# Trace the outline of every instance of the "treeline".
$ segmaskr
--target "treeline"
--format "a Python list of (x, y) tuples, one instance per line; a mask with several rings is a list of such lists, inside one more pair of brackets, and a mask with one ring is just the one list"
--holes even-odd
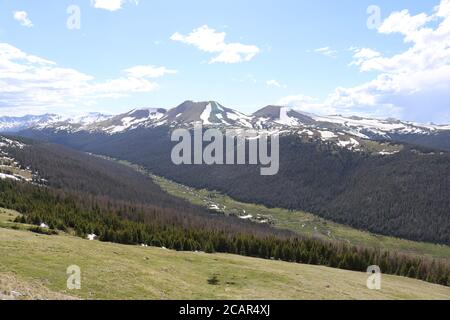
[(445, 150), (450, 151), (450, 129), (445, 131), (439, 131), (429, 134), (424, 135), (410, 134), (397, 134), (391, 135), (392, 139), (398, 141), (425, 146), (431, 148), (438, 150)]
[(44, 222), (52, 228), (75, 234), (81, 237), (94, 233), (99, 236), (99, 240), (132, 245), (144, 244), (182, 251), (204, 251), (208, 253), (219, 252), (236, 254), (267, 259), (272, 259), (316, 265), (320, 265), (363, 272), (371, 265), (379, 265), (383, 273), (410, 277), (444, 285), (450, 285), (450, 267), (448, 262), (430, 260), (376, 250), (366, 249), (312, 239), (306, 239), (270, 234), (244, 232), (231, 228), (224, 230), (213, 224), (203, 223), (199, 220), (185, 224), (178, 214), (170, 210), (118, 201), (111, 199), (72, 194), (68, 192), (11, 181), (0, 181), (0, 206), (25, 213), (17, 222), (36, 224)]

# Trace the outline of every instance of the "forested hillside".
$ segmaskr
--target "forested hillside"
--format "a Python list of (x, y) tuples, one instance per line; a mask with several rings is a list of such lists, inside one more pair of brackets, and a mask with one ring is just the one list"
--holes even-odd
[[(236, 225), (223, 223), (213, 224), (214, 220), (197, 219), (191, 216), (187, 219), (176, 212), (159, 210), (154, 207), (142, 205), (136, 206), (118, 201), (102, 201), (98, 198), (78, 197), (71, 194), (18, 182), (0, 181), (0, 206), (23, 212), (25, 215), (15, 221), (38, 225), (44, 222), (51, 228), (74, 233), (79, 236), (84, 237), (91, 232), (99, 236), (98, 240), (133, 245), (142, 244), (172, 249), (180, 251), (197, 251), (231, 253), (240, 255), (316, 265), (321, 265), (348, 270), (365, 271), (369, 265), (379, 265), (385, 274), (392, 274), (416, 278), (443, 285), (450, 285), (450, 265), (446, 262), (441, 262), (378, 250), (359, 248), (315, 240), (284, 235), (271, 229), (262, 230), (257, 228), (237, 228)], [(35, 232), (53, 234), (45, 229), (36, 228)]]
[(405, 142), (425, 146), (430, 148), (434, 148), (438, 150), (445, 150), (450, 151), (450, 131), (444, 131), (442, 132), (433, 133), (428, 135), (416, 135), (412, 134), (406, 135), (393, 135), (392, 138), (397, 141)]
[(174, 166), (170, 159), (171, 148), (170, 135), (167, 127), (155, 129), (140, 129), (118, 135), (89, 134), (84, 132), (71, 134), (67, 133), (55, 134), (46, 131), (27, 133), (85, 151), (107, 155), (142, 165), (154, 173), (194, 187), (221, 191), (241, 201), (259, 203), (272, 207), (279, 207), (308, 211), (334, 221), (380, 234), (395, 236), (413, 240), (450, 244), (450, 153), (406, 145), (400, 153), (384, 156), (350, 151), (325, 142), (305, 141), (296, 135), (282, 137), (280, 143), (280, 171), (276, 176), (260, 177), (259, 168), (252, 166)]
[[(28, 147), (22, 149), (14, 148), (6, 149), (10, 155), (24, 167), (30, 167), (33, 172), (38, 172), (39, 178), (44, 180), (49, 192), (59, 195), (78, 199), (76, 203), (90, 206), (91, 202), (96, 202), (100, 205), (117, 212), (121, 216), (134, 220), (145, 219), (150, 221), (160, 217), (170, 224), (179, 224), (187, 227), (192, 226), (224, 230), (231, 232), (266, 233), (269, 227), (236, 219), (227, 219), (220, 215), (214, 215), (207, 210), (170, 195), (165, 192), (147, 176), (143, 175), (128, 167), (97, 157), (71, 150), (61, 146), (24, 140)], [(269, 233), (284, 235), (290, 233), (274, 230)], [(148, 214), (148, 218), (142, 217), (142, 211)], [(30, 188), (26, 184), (23, 188)]]

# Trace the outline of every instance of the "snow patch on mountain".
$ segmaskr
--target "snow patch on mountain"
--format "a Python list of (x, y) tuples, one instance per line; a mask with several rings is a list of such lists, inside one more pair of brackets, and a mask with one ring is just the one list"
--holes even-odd
[(23, 149), (26, 145), (18, 141), (12, 140), (5, 137), (0, 137), (0, 147), (11, 147), (16, 148)]
[(18, 181), (21, 180), (13, 175), (8, 174), (0, 173), (0, 179), (5, 180), (5, 179), (9, 179)]
[(253, 118), (253, 117), (245, 115), (245, 114), (232, 110), (234, 111), (230, 111), (226, 112), (226, 117), (234, 122), (239, 125), (246, 128), (253, 128), (253, 126), (251, 122)]
[(4, 116), (0, 117), (0, 132), (17, 132), (28, 128), (33, 126), (42, 125), (53, 123), (60, 121), (62, 118), (61, 116), (53, 114), (46, 114), (42, 115), (28, 115), (20, 117), (16, 117)]
[(421, 125), (410, 122), (404, 122), (397, 120), (391, 120), (371, 119), (358, 117), (330, 116), (322, 116), (310, 115), (312, 119), (318, 122), (325, 123), (335, 124), (339, 125), (349, 133), (363, 137), (368, 138), (368, 134), (373, 134), (382, 137), (389, 138), (389, 135), (397, 133), (402, 134), (429, 134), (431, 131), (446, 130), (450, 129), (450, 126), (425, 125)]
[(348, 148), (351, 147), (351, 148), (359, 146), (361, 144), (358, 141), (353, 138), (351, 138), (347, 141), (339, 140), (336, 144), (344, 148)]
[(299, 124), (297, 119), (289, 116), (288, 113), (291, 109), (286, 107), (280, 109), (280, 115), (279, 120), (276, 121), (276, 123), (278, 123), (282, 125), (291, 126), (296, 126)]
[(298, 133), (301, 135), (304, 135), (305, 134), (310, 137), (313, 137), (314, 136), (314, 132), (310, 130), (306, 129), (302, 129), (304, 130), (300, 130)]
[(89, 125), (98, 122), (105, 121), (111, 118), (112, 116), (110, 115), (106, 115), (101, 113), (93, 112), (92, 112), (87, 114), (70, 118), (67, 119), (68, 122), (74, 124), (78, 124)]
[(212, 110), (212, 106), (210, 102), (206, 107), (202, 114), (201, 114), (200, 118), (202, 121), (204, 125), (208, 125), (213, 124), (209, 121), (211, 114)]
[(31, 172), (30, 168), (21, 166), (18, 161), (12, 157), (9, 153), (11, 148), (17, 148), (22, 149), (26, 147), (26, 145), (16, 140), (9, 139), (0, 135), (0, 179), (4, 180), (5, 179), (20, 181), (32, 182), (39, 174)]
[(393, 155), (398, 153), (401, 152), (396, 150), (394, 151), (386, 151), (384, 150), (377, 153), (380, 155), (386, 156), (391, 155)]
[(113, 123), (109, 125), (106, 124), (108, 121), (104, 124), (108, 126), (105, 129), (101, 124), (97, 126), (95, 124), (91, 127), (91, 131), (103, 131), (109, 134), (115, 134), (120, 133), (125, 131), (147, 126), (154, 124), (155, 121), (159, 120), (166, 115), (158, 109), (148, 108), (150, 109), (135, 109), (121, 116), (120, 115), (109, 119)]
[(337, 135), (335, 133), (328, 131), (319, 131), (320, 134), (322, 139), (324, 140), (328, 140), (333, 138), (337, 138)]

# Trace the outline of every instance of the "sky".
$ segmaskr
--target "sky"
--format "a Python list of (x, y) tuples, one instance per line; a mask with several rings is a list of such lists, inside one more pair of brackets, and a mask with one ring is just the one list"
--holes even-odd
[(50, 112), (67, 115), (89, 112), (120, 113), (135, 108), (172, 108), (186, 100), (202, 101), (214, 100), (248, 114), (270, 104), (282, 105), (317, 114), (337, 114), (399, 119), (421, 122), (450, 123), (450, 0), (317, 0), (313, 1), (293, 0), (163, 0), (0, 0), (0, 115), (15, 116)]

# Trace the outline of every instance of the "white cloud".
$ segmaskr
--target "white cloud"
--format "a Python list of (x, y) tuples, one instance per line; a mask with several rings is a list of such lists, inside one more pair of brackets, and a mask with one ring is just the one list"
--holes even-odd
[(0, 111), (13, 110), (21, 108), (34, 111), (38, 110), (43, 111), (53, 108), (70, 108), (85, 105), (98, 98), (115, 98), (128, 96), (134, 93), (151, 92), (159, 88), (158, 84), (151, 80), (169, 74), (177, 72), (164, 67), (138, 66), (123, 70), (123, 75), (115, 79), (99, 82), (92, 76), (70, 68), (60, 67), (54, 62), (26, 53), (15, 47), (6, 43), (0, 43)]
[(356, 59), (370, 59), (378, 57), (381, 55), (380, 53), (372, 49), (368, 48), (356, 48), (358, 49), (354, 49), (354, 56), (352, 56)]
[(366, 67), (367, 67), (366, 63), (368, 60), (376, 58), (382, 56), (379, 52), (369, 48), (351, 48), (350, 51), (354, 52), (353, 57), (354, 60), (350, 63), (350, 66), (356, 66), (360, 67), (361, 71), (368, 71)]
[[(410, 15), (408, 10), (402, 10), (404, 11), (396, 12), (392, 13), (382, 24), (378, 29), (379, 32), (384, 34), (399, 33), (406, 35), (406, 36), (411, 35), (416, 32), (419, 28), (423, 27), (426, 23), (432, 20), (433, 18), (424, 13), (413, 16)], [(404, 39), (406, 43), (414, 40), (408, 37)]]
[(300, 94), (298, 95), (291, 95), (283, 98), (278, 101), (278, 104), (284, 106), (295, 107), (299, 107), (303, 105), (309, 104), (315, 101), (315, 99), (309, 96), (303, 95), (304, 94)]
[(22, 26), (29, 27), (33, 27), (33, 24), (31, 20), (30, 20), (26, 11), (15, 11), (13, 14), (15, 20), (17, 20)]
[(91, 5), (95, 7), (95, 8), (102, 9), (110, 11), (116, 11), (122, 8), (123, 5), (127, 2), (135, 3), (136, 5), (139, 3), (138, 0), (91, 0)]
[(286, 85), (282, 85), (281, 83), (276, 80), (273, 79), (271, 80), (266, 81), (266, 85), (269, 86), (271, 86), (280, 88), (284, 88), (288, 87)]
[(239, 43), (225, 43), (226, 32), (218, 32), (214, 29), (210, 28), (206, 25), (203, 26), (195, 29), (188, 35), (183, 35), (177, 32), (170, 37), (171, 40), (176, 41), (195, 46), (202, 51), (210, 53), (217, 53), (218, 55), (211, 59), (209, 63), (228, 63), (230, 64), (243, 62), (252, 60), (261, 50), (255, 45), (247, 45)]
[(337, 51), (332, 49), (329, 47), (324, 47), (316, 49), (315, 48), (314, 52), (324, 55), (324, 56), (333, 57), (333, 58), (336, 57), (338, 52)]
[(176, 74), (178, 70), (172, 70), (165, 67), (157, 67), (150, 65), (139, 65), (125, 70), (128, 76), (138, 78), (158, 78), (163, 76), (167, 74)]
[[(449, 121), (450, 89), (450, 0), (441, 0), (440, 4), (429, 14), (423, 12), (413, 16), (406, 10), (393, 13), (384, 20), (378, 29), (378, 33), (387, 35), (394, 34), (402, 34), (404, 43), (410, 46), (404, 51), (390, 56), (386, 56), (372, 48), (351, 48), (354, 54), (351, 65), (358, 67), (360, 72), (376, 72), (377, 76), (372, 80), (357, 86), (349, 88), (339, 87), (324, 100), (323, 105), (326, 105), (328, 110), (337, 113), (363, 115), (382, 117), (397, 117), (420, 121), (427, 121), (442, 122)], [(322, 48), (324, 53), (326, 48)]]
[(290, 107), (305, 112), (321, 114), (331, 114), (335, 113), (335, 109), (323, 103), (318, 102), (318, 100), (312, 97), (301, 94), (296, 95), (292, 95), (284, 97), (278, 101), (278, 105)]

